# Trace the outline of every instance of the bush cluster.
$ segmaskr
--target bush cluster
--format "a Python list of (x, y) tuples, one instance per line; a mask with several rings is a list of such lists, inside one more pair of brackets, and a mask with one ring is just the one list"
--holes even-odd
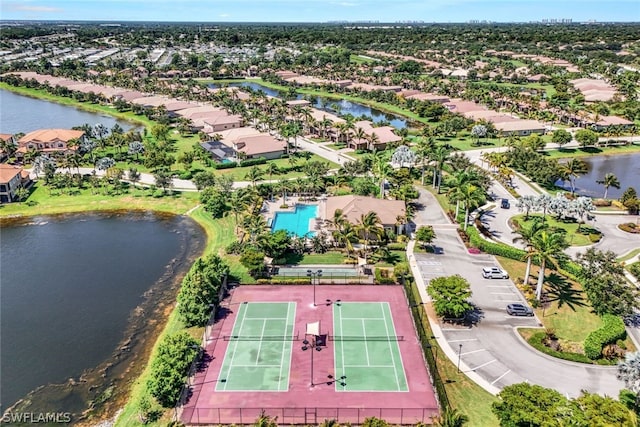
[(270, 279), (258, 279), (257, 282), (259, 284), (286, 285), (306, 285), (310, 284), (310, 278), (274, 278)]
[(214, 166), (214, 168), (218, 170), (221, 169), (225, 169), (234, 168), (238, 166), (238, 163), (236, 162), (229, 162), (227, 163), (216, 163)]
[(630, 265), (629, 268), (630, 273), (638, 279), (640, 279), (640, 262), (637, 262)]
[(381, 284), (385, 285), (390, 284), (395, 284), (396, 282), (391, 273), (388, 269), (379, 268), (375, 268), (375, 283), (377, 284)]
[(257, 165), (266, 164), (267, 160), (267, 159), (263, 157), (258, 157), (260, 158), (242, 160), (239, 165), (241, 167), (245, 167)]
[(406, 244), (404, 243), (389, 243), (386, 247), (390, 250), (399, 250), (403, 251), (406, 250)]
[(618, 226), (621, 230), (626, 232), (635, 234), (640, 233), (640, 227), (639, 227), (634, 223), (623, 223)]
[(626, 334), (625, 326), (623, 320), (617, 316), (609, 314), (602, 315), (603, 325), (602, 327), (590, 333), (584, 341), (584, 347), (585, 353), (590, 359), (594, 360), (600, 358), (602, 354), (602, 350), (605, 345), (616, 342), (617, 340), (625, 338)]
[(466, 234), (468, 235), (470, 244), (484, 252), (495, 255), (502, 256), (507, 258), (521, 261), (525, 259), (526, 251), (506, 245), (485, 240), (481, 237), (476, 229), (469, 227)]
[(551, 356), (562, 359), (582, 363), (593, 364), (592, 360), (583, 354), (567, 352), (557, 351), (545, 345), (542, 341), (546, 338), (545, 332), (539, 332), (532, 335), (528, 340), (528, 342), (531, 346), (540, 351)]

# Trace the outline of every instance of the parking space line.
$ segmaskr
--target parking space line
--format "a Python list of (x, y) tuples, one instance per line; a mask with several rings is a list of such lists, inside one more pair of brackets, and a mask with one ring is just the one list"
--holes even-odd
[(452, 340), (448, 340), (449, 343), (458, 342), (479, 341), (478, 340), (477, 338), (472, 338), (470, 339), (462, 339)]
[(495, 295), (512, 295), (516, 292), (490, 292), (490, 294)]
[(511, 372), (510, 368), (509, 370), (508, 370), (503, 374), (499, 377), (497, 378), (492, 382), (491, 381), (491, 385), (493, 385), (498, 381)]
[(471, 371), (474, 371), (478, 369), (488, 365), (497, 361), (498, 360), (494, 359), (490, 361), (476, 367), (471, 369)]
[(461, 356), (475, 353), (484, 351), (488, 351), (485, 349), (477, 349), (479, 350), (475, 350), (459, 354), (461, 355)]

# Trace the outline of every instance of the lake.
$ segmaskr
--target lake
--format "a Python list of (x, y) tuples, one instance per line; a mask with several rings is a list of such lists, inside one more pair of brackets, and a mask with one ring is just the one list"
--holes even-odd
[[(402, 129), (408, 126), (407, 120), (397, 115), (386, 113), (363, 104), (345, 100), (340, 100), (317, 96), (311, 98), (312, 105), (316, 108), (333, 114), (340, 115), (350, 114), (356, 117), (364, 116), (369, 120), (375, 123), (383, 121), (389, 122), (391, 126), (397, 129)], [(260, 90), (272, 97), (283, 97), (280, 91), (267, 87), (255, 82), (236, 82), (226, 84), (226, 86), (237, 87), (245, 87), (250, 88), (256, 91)], [(212, 88), (217, 88), (222, 85), (216, 84), (209, 84), (208, 86)], [(304, 95), (298, 94), (296, 99), (304, 99)]]
[[(602, 180), (607, 173), (612, 173), (618, 177), (621, 189), (609, 188), (607, 197), (613, 199), (618, 199), (628, 187), (633, 187), (640, 192), (640, 153), (633, 153), (631, 154), (624, 154), (596, 156), (584, 158), (582, 159), (588, 164), (588, 173), (577, 178), (575, 183), (577, 194), (592, 197), (603, 197), (604, 193), (604, 187), (596, 182)], [(570, 184), (568, 181), (564, 183), (560, 181), (556, 184), (570, 191)]]
[[(29, 219), (3, 223), (0, 244), (0, 322), (2, 412), (37, 387), (46, 386), (33, 396), (35, 409), (52, 409), (80, 413), (93, 393), (104, 389), (106, 383), (117, 383), (117, 376), (130, 368), (130, 358), (145, 355), (144, 346), (155, 341), (155, 332), (151, 337), (145, 329), (159, 323), (157, 309), (165, 310), (173, 304), (179, 283), (176, 278), (185, 272), (204, 247), (204, 234), (199, 226), (189, 218), (139, 212), (34, 217)], [(86, 388), (66, 390), (70, 377), (76, 382), (86, 382)], [(127, 387), (120, 384), (119, 393), (126, 392)], [(83, 381), (77, 380), (84, 372)]]
[(14, 134), (19, 132), (26, 133), (39, 129), (54, 128), (68, 129), (88, 123), (93, 126), (97, 124), (102, 124), (110, 130), (117, 122), (123, 129), (127, 130), (137, 125), (125, 121), (116, 119), (110, 116), (97, 114), (72, 107), (30, 97), (16, 94), (10, 91), (0, 89), (0, 133)]

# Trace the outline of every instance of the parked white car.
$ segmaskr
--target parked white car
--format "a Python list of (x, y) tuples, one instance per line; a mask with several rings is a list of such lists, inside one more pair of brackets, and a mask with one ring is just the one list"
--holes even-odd
[(496, 267), (484, 267), (482, 271), (482, 274), (483, 278), (498, 279), (508, 279), (509, 277), (508, 273), (504, 270), (500, 268)]

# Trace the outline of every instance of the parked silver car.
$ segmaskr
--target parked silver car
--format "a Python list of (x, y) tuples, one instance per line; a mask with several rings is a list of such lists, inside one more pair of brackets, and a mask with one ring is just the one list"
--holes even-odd
[(516, 316), (527, 316), (531, 317), (535, 315), (534, 314), (533, 310), (529, 307), (522, 304), (516, 303), (507, 305), (506, 311), (509, 315)]
[(500, 268), (496, 267), (484, 267), (482, 271), (482, 275), (484, 278), (499, 279), (508, 279), (509, 277), (508, 273), (504, 270)]

